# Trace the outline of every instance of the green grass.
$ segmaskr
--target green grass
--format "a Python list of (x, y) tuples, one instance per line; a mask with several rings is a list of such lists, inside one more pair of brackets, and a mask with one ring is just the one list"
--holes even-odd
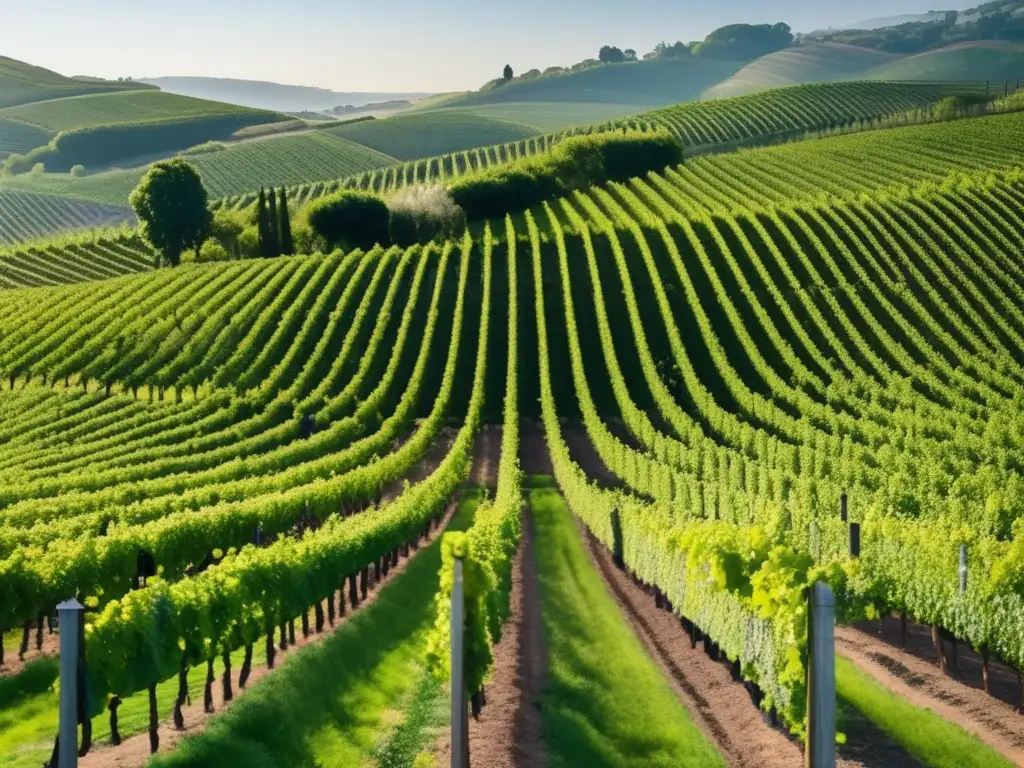
[(887, 690), (845, 658), (836, 657), (837, 694), (841, 711), (844, 706), (854, 707), (908, 752), (932, 768), (1005, 768), (1013, 765), (978, 739), (958, 726), (945, 720), (930, 710), (918, 707)]
[(0, 55), (0, 109), (11, 106), (44, 100), (86, 94), (152, 88), (141, 83), (85, 82), (66, 77), (55, 72)]
[(529, 496), (536, 527), (535, 541), (541, 584), (541, 613), (549, 663), (548, 678), (541, 703), (543, 734), (550, 767), (618, 766), (636, 768), (725, 765), (721, 757), (704, 738), (624, 620), (585, 551), (572, 516), (557, 490), (534, 488)]
[(958, 44), (908, 57), (867, 71), (863, 77), (874, 79), (909, 80), (991, 80), (996, 81), (1015, 80), (1024, 74), (1024, 45), (1005, 42), (983, 41), (979, 42)]
[[(289, 657), (277, 672), (255, 685), (223, 715), (213, 719), (203, 733), (182, 743), (175, 752), (152, 761), (154, 768), (249, 766), (256, 767), (316, 765), (326, 768), (364, 765), (394, 737), (400, 722), (432, 724), (430, 691), (423, 692), (423, 643), (434, 619), (434, 601), (440, 564), (439, 538), (419, 552), (401, 577), (384, 587), (373, 604), (355, 614), (336, 634)], [(467, 529), (484, 492), (475, 489), (464, 494), (449, 530)], [(398, 735), (415, 750), (427, 732), (408, 727)]]
[(142, 122), (158, 122), (171, 119), (242, 114), (265, 115), (268, 123), (274, 114), (239, 106), (181, 96), (154, 90), (141, 90), (89, 95), (46, 101), (0, 110), (0, 118), (12, 119), (54, 132), (108, 125)]
[[(36, 768), (49, 758), (58, 726), (58, 698), (50, 688), (58, 675), (58, 657), (50, 657), (29, 664), (17, 675), (0, 679), (0, 744), (0, 764), (7, 768)], [(123, 738), (148, 730), (148, 694), (143, 692), (124, 700), (119, 709), (119, 729)], [(163, 718), (170, 718), (178, 686), (176, 679), (166, 681), (157, 687), (158, 704)], [(105, 713), (93, 719), (93, 744), (109, 743), (109, 722)], [(205, 670), (193, 670), (189, 678), (190, 694), (193, 700), (202, 699)], [(235, 655), (233, 664), (240, 666), (243, 656), (241, 652)], [(265, 663), (265, 656), (254, 654), (254, 663)]]
[(531, 126), (462, 111), (423, 112), (349, 124), (335, 128), (327, 128), (321, 132), (344, 138), (403, 161), (444, 154), (482, 146), (505, 143), (536, 135), (540, 132)]
[(833, 43), (820, 43), (784, 49), (759, 58), (744, 67), (733, 76), (707, 90), (704, 98), (725, 98), (743, 95), (767, 89), (813, 82), (827, 82), (860, 78), (869, 69), (899, 60), (899, 56), (860, 47)]

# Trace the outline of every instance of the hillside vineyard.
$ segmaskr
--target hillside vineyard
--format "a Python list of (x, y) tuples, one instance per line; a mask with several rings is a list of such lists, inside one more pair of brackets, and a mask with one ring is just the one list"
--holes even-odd
[[(105, 281), (0, 293), (0, 630), (38, 624), (69, 593), (93, 598), (85, 653), (93, 689), (124, 697), (262, 639), (325, 601), (358, 602), (356, 584), (431, 527), (469, 473), (474, 440), (483, 423), (504, 424), (498, 493), (466, 537), (504, 585), (519, 533), (518, 423), (521, 417), (542, 422), (557, 482), (574, 514), (643, 581), (736, 662), (791, 731), (802, 733), (806, 715), (804, 586), (819, 577), (832, 583), (843, 622), (896, 610), (942, 629), (1016, 668), (1024, 667), (1024, 551), (1017, 534), (1022, 511), (1024, 272), (1019, 256), (1024, 213), (1017, 114), (859, 135), (694, 160), (661, 174), (590, 190), (478, 228), (452, 243), (164, 269)], [(860, 527), (861, 557), (851, 558), (841, 500)], [(98, 251), (111, 263), (138, 260), (130, 241)], [(960, 544), (968, 546), (972, 577), (961, 594), (956, 571)], [(162, 577), (147, 585), (139, 580), (139, 552), (150, 554)], [(424, 478), (402, 484), (441, 444), (447, 448)], [(479, 685), (490, 661), (486, 653), (468, 677)]]

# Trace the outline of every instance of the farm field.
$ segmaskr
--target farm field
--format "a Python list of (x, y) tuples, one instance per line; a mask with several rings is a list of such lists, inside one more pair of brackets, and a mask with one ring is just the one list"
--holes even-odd
[(109, 227), (128, 222), (134, 223), (135, 217), (131, 210), (123, 207), (94, 204), (54, 195), (42, 195), (11, 190), (0, 190), (0, 246), (24, 242), (49, 235), (55, 231)]
[(324, 128), (325, 132), (341, 137), (403, 161), (444, 154), (488, 145), (509, 143), (535, 135), (539, 132), (531, 126), (506, 120), (458, 112), (429, 112), (354, 123), (337, 127)]
[[(1024, 272), (1019, 263), (1024, 178), (1020, 113), (887, 129), (696, 158), (660, 173), (588, 189), (473, 228), (456, 241), (155, 270), (111, 279), (0, 291), (0, 586), (4, 657), (23, 728), (0, 745), (10, 755), (45, 751), (52, 724), (38, 679), (52, 644), (43, 619), (61, 597), (75, 591), (95, 603), (84, 651), (96, 702), (118, 697), (129, 742), (153, 728), (167, 753), (156, 765), (219, 765), (249, 749), (282, 763), (445, 754), (444, 696), (427, 672), (444, 667), (451, 552), (463, 547), (470, 567), (491, 576), (470, 583), (468, 690), (484, 708), (470, 741), (484, 749), (510, 695), (508, 641), (529, 643), (529, 621), (542, 628), (532, 746), (564, 765), (743, 764), (740, 753), (796, 767), (806, 715), (806, 585), (819, 578), (831, 584), (838, 600), (841, 756), (844, 765), (1013, 765), (1024, 729), (1012, 711), (1024, 655), (1017, 488), (1020, 476)], [(891, 670), (867, 672), (860, 644), (916, 662), (863, 627), (891, 613), (905, 616), (913, 634), (933, 628), (944, 671), (910, 699)], [(261, 678), (199, 734), (179, 745), (169, 717), (179, 685), (241, 688), (240, 673), (256, 666)], [(817, 120), (869, 117), (872, 103), (900, 112), (937, 95), (845, 87), (846, 103), (816, 97)], [(728, 142), (746, 130), (726, 112), (680, 108), (655, 117), (682, 135)], [(801, 87), (754, 111), (737, 100), (746, 125), (812, 127), (803, 95), (837, 92)], [(284, 710), (297, 689), (356, 648), (375, 652), (386, 639), (394, 655), (358, 658), (306, 703), (316, 715)], [(96, 706), (95, 765), (115, 754), (108, 713)], [(333, 633), (327, 631), (399, 563), (406, 570)], [(389, 595), (408, 594), (423, 610), (389, 621)], [(435, 537), (459, 493), (470, 499), (441, 545)], [(279, 740), (267, 723), (294, 717), (301, 739)], [(158, 579), (137, 581), (140, 550), (162, 568)], [(601, 679), (606, 697), (582, 696), (578, 680)], [(961, 543), (967, 547), (969, 576), (961, 589), (957, 573)], [(294, 646), (279, 669), (268, 672), (276, 648)], [(940, 682), (978, 706), (952, 706)], [(645, 706), (623, 707), (625, 679)], [(101, 237), (79, 255), (110, 253)], [(142, 704), (149, 690), (158, 703), (152, 720)]]
[[(278, 17), (266, 63), (235, 56), (223, 73), (262, 78), (265, 66), (305, 86), (213, 77), (196, 59), (168, 83), (264, 98), (339, 98), (429, 82), (448, 88), (389, 117), (320, 122), (316, 111), (274, 112), (164, 93), (110, 68), (157, 69), (159, 49), (112, 65), (89, 49), (75, 78), (0, 56), (0, 767), (50, 766), (77, 746), (79, 768), (445, 768), (467, 749), (475, 768), (823, 768), (884, 768), (1002, 768), (1024, 765), (1024, 98), (1018, 84), (1024, 0), (1010, 0), (895, 28), (795, 31), (786, 24), (728, 25), (692, 43), (657, 42), (651, 52), (605, 46), (577, 64), (527, 70), (493, 26), (481, 66), (465, 33), (451, 81), (393, 18), (389, 70), (328, 25), (302, 33), (315, 70), (293, 51), (291, 17)], [(77, 687), (78, 744), (72, 744), (58, 713)], [(538, 57), (556, 20), (549, 13), (530, 39)], [(450, 91), (479, 71), (496, 77), (477, 91)], [(91, 47), (113, 39), (98, 25), (88, 30)], [(589, 36), (597, 15), (576, 22), (572, 33)], [(64, 604), (81, 601), (81, 633)]]

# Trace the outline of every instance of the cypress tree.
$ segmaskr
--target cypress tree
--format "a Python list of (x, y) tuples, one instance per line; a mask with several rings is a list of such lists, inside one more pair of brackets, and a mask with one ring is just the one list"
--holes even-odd
[(291, 228), (286, 189), (282, 187), (280, 193), (280, 216), (279, 237), (280, 251), (282, 255), (290, 255), (294, 254), (294, 245)]
[(269, 203), (269, 230), (270, 234), (269, 245), (269, 256), (280, 256), (279, 223), (275, 189), (272, 186), (269, 191), (268, 201)]
[(265, 257), (269, 256), (270, 244), (270, 230), (266, 201), (266, 196), (263, 188), (261, 186), (258, 199), (258, 231), (260, 256)]

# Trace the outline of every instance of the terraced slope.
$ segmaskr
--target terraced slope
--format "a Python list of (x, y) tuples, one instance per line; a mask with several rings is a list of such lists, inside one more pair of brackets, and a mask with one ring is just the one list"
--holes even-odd
[(123, 232), (112, 234), (102, 233), (63, 238), (48, 244), (0, 249), (0, 287), (11, 288), (56, 285), (106, 279), (146, 271), (153, 268), (154, 259), (151, 247), (136, 234)]
[(135, 221), (134, 213), (128, 208), (96, 204), (53, 195), (43, 195), (13, 190), (0, 190), (0, 246), (19, 243), (47, 237), (55, 232), (77, 229), (90, 229), (110, 227)]
[(509, 143), (535, 135), (540, 132), (528, 125), (461, 112), (426, 112), (355, 123), (323, 130), (328, 133), (344, 138), (400, 160), (404, 161), (445, 154), (488, 145)]
[(0, 117), (39, 127), (52, 133), (107, 125), (164, 121), (229, 114), (251, 114), (264, 118), (263, 122), (272, 121), (274, 113), (166, 93), (155, 89), (146, 89), (111, 93), (101, 93), (39, 102), (0, 110)]
[(1024, 77), (1024, 44), (996, 41), (981, 41), (954, 45), (901, 59), (864, 72), (864, 77), (870, 79), (907, 80), (964, 79), (997, 81), (1014, 80)]
[(711, 87), (703, 94), (704, 98), (718, 99), (745, 95), (763, 90), (807, 83), (865, 79), (863, 74), (871, 69), (898, 61), (901, 57), (897, 55), (855, 46), (832, 43), (817, 43), (788, 48), (759, 58), (744, 67), (728, 79)]

